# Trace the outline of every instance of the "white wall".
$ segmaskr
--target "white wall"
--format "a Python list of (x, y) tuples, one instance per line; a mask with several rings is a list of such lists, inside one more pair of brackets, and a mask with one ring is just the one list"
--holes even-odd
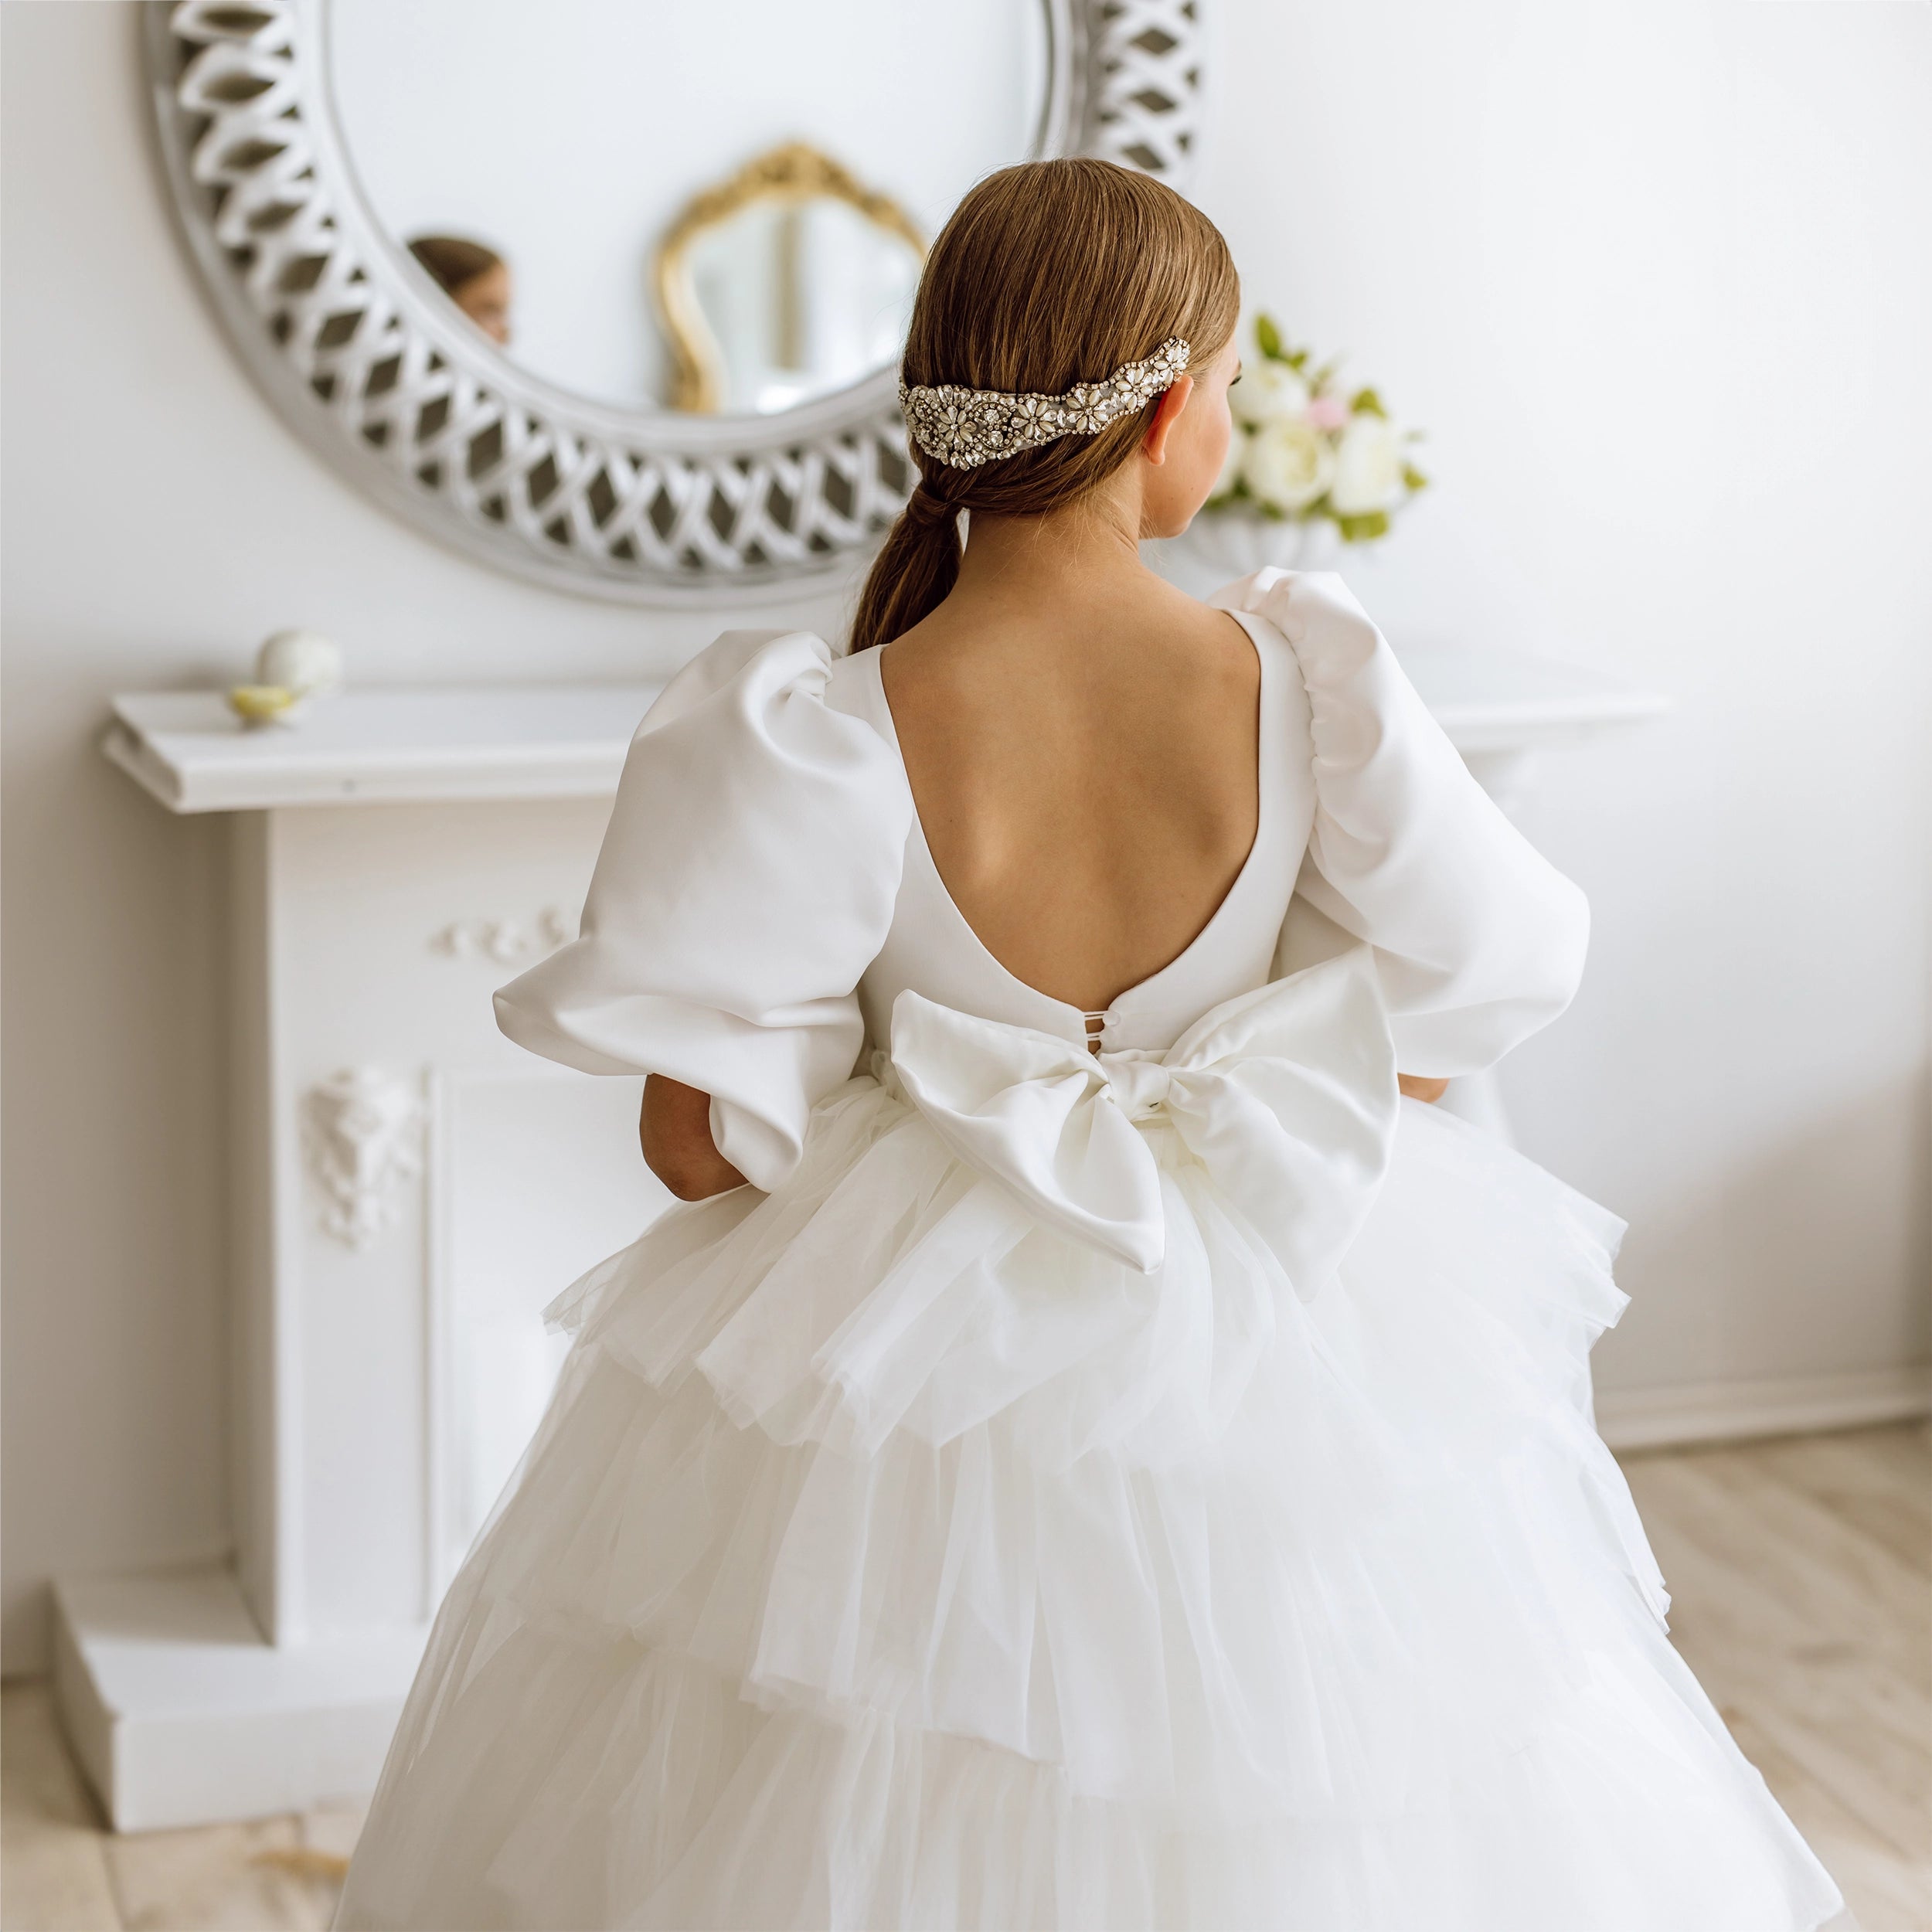
[[(1926, 1174), (1927, 662), (1932, 655), (1932, 466), (1927, 464), (1932, 9), (1912, 5), (1219, 0), (1217, 124), (1199, 196), (1226, 228), (1254, 294), (1428, 427), (1438, 491), (1358, 584), (1397, 635), (1512, 645), (1620, 671), (1678, 699), (1672, 720), (1550, 767), (1530, 828), (1591, 893), (1598, 922), (1591, 977), (1572, 1016), (1511, 1066), (1512, 1095), (1539, 1155), (1634, 1220), (1624, 1278), (1637, 1300), (1601, 1362), (1616, 1387), (1895, 1365), (1923, 1349)], [(148, 148), (131, 6), (18, 3), (0, 8), (5, 88), (6, 1665), (39, 1664), (45, 1576), (192, 1555), (221, 1545), (219, 827), (165, 818), (92, 750), (109, 692), (233, 676), (263, 632), (298, 621), (333, 633), (369, 682), (634, 676), (676, 662), (732, 615), (653, 617), (550, 596), (447, 556), (339, 485), (256, 399), (201, 303), (168, 228)]]
[(1430, 434), (1426, 463), (1441, 486), (1358, 587), (1395, 636), (1493, 642), (1576, 658), (1673, 696), (1672, 719), (1549, 769), (1529, 828), (1590, 893), (1596, 915), (1591, 970), (1573, 1013), (1507, 1070), (1526, 1138), (1543, 1160), (1631, 1220), (1622, 1276), (1635, 1302), (1597, 1359), (1608, 1389), (1872, 1368), (1923, 1353), (1927, 1339), (1928, 764), (1932, 651), (1932, 7), (1738, 0), (1253, 2), (1223, 10), (1219, 112), (1202, 200), (1225, 224), (1252, 296), (1360, 372)]

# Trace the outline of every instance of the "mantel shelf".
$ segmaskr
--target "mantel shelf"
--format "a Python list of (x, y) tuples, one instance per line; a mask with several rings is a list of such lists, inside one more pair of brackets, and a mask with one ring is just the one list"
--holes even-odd
[(1458, 751), (1466, 755), (1529, 751), (1660, 717), (1671, 709), (1671, 699), (1581, 667), (1513, 651), (1444, 645), (1409, 645), (1396, 654), (1405, 672)]
[[(614, 792), (631, 736), (661, 685), (365, 689), (313, 702), (292, 725), (245, 727), (217, 692), (145, 692), (116, 698), (103, 750), (171, 811), (187, 814), (329, 804), (610, 796)], [(1668, 701), (1575, 667), (1516, 654), (1449, 647), (1413, 647), (1401, 661), (1458, 749), (1467, 756), (1523, 752), (1657, 716)]]
[(185, 814), (329, 804), (611, 796), (614, 791), (631, 734), (662, 686), (642, 685), (363, 689), (312, 701), (291, 725), (244, 726), (217, 692), (143, 693), (117, 698), (102, 749), (171, 811)]

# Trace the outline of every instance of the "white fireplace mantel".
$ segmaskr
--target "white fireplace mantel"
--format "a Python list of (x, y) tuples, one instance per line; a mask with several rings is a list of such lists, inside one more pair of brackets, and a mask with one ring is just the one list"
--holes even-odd
[[(659, 686), (616, 685), (369, 689), (315, 701), (292, 726), (244, 726), (216, 692), (143, 693), (117, 698), (103, 749), (170, 811), (182, 813), (254, 811), (299, 805), (610, 797), (632, 733)], [(1584, 670), (1528, 655), (1440, 646), (1406, 648), (1401, 662), (1449, 736), (1485, 784), (1518, 769), (1528, 755), (1660, 715), (1667, 701)]]
[(216, 692), (145, 693), (117, 698), (103, 749), (165, 806), (176, 813), (248, 811), (309, 804), (611, 797), (632, 733), (660, 686), (628, 685), (369, 689), (312, 701), (291, 725), (244, 726)]
[[(261, 1815), (372, 1785), (436, 1603), (544, 1395), (553, 1362), (534, 1313), (578, 1272), (632, 1237), (666, 1199), (635, 1157), (636, 1082), (591, 1080), (519, 1052), (495, 1032), (489, 995), (498, 984), (572, 934), (628, 741), (656, 687), (363, 689), (314, 702), (293, 726), (245, 728), (215, 692), (149, 693), (115, 699), (103, 750), (171, 812), (230, 814), (230, 843), (232, 1564), (170, 1575), (60, 1580), (56, 1587), (56, 1680), (69, 1730), (117, 1827), (137, 1828)], [(1568, 666), (1486, 651), (1406, 651), (1403, 663), (1480, 781), (1509, 805), (1536, 753), (1656, 715), (1663, 702)]]

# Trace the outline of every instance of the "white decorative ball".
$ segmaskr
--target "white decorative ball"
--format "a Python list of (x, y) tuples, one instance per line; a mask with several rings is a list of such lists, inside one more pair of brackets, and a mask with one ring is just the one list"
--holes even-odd
[(257, 662), (257, 683), (279, 686), (304, 696), (326, 695), (340, 688), (343, 677), (343, 657), (338, 646), (325, 635), (305, 630), (291, 629), (274, 633), (261, 646)]

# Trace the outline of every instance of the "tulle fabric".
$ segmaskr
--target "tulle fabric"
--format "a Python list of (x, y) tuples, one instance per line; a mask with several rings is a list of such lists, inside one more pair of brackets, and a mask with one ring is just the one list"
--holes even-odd
[(1784, 1932), (1831, 1921), (1838, 1899), (1665, 1639), (1663, 1587), (1621, 1478), (1590, 1423), (1587, 1350), (1623, 1305), (1609, 1272), (1619, 1224), (1526, 1162), (1459, 1122), (1406, 1102), (1388, 1179), (1364, 1231), (1325, 1291), (1304, 1298), (1169, 1128), (1149, 1124), (1168, 1225), (1165, 1261), (1148, 1275), (1030, 1219), (877, 1080), (858, 1078), (816, 1108), (796, 1174), (768, 1199), (747, 1189), (674, 1213), (556, 1304), (577, 1341), (544, 1427), (446, 1602), (393, 1748), (337, 1922), (345, 1927), (1270, 1927), (1273, 1932)]

